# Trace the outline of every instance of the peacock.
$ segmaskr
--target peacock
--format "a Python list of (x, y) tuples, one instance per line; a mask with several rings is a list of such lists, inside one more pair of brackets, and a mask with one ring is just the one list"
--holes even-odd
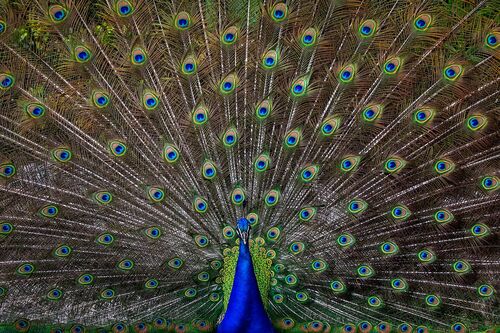
[(0, 0), (0, 332), (64, 333), (145, 332), (289, 333), (308, 332), (363, 333), (498, 332), (500, 325), (499, 285), (500, 277), (500, 47), (500, 0)]

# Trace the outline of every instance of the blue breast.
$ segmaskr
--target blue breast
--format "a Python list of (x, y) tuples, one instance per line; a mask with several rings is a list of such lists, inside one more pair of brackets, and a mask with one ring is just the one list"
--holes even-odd
[(235, 273), (234, 281), (226, 313), (223, 320), (217, 329), (217, 333), (253, 333), (257, 332), (262, 333), (275, 333), (275, 331), (262, 303), (258, 286), (254, 271), (252, 260), (248, 244), (244, 244), (241, 240), (239, 247), (239, 255)]

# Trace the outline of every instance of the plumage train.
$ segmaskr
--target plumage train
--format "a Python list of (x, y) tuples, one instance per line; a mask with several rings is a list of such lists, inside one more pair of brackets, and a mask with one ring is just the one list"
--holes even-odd
[(279, 332), (462, 332), (494, 330), (500, 322), (497, 291), (500, 274), (498, 235), (500, 214), (499, 179), (500, 152), (499, 119), (500, 68), (498, 0), (441, 1), (373, 0), (264, 0), (190, 1), (144, 0), (2, 0), (0, 6), (0, 332), (214, 332), (236, 315), (251, 318), (252, 313), (238, 312), (238, 301), (252, 295)]

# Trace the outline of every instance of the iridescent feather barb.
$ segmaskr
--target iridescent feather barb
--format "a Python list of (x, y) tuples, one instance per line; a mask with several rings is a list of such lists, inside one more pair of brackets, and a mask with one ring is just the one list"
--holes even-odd
[(499, 109), (500, 57), (497, 0), (449, 1), (353, 0), (227, 1), (107, 0), (20, 0), (0, 2), (0, 332), (212, 332), (251, 317), (249, 332), (259, 327), (280, 332), (478, 332), (498, 328), (500, 181)]

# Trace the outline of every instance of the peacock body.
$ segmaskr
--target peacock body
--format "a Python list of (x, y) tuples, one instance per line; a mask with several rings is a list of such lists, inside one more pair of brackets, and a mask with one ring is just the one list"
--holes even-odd
[(500, 315), (497, 292), (500, 270), (498, 234), (500, 214), (499, 177), (500, 142), (499, 129), (500, 57), (499, 1), (307, 0), (274, 1), (242, 0), (215, 1), (119, 0), (1, 0), (0, 5), (0, 332), (362, 332), (475, 332), (499, 329)]

